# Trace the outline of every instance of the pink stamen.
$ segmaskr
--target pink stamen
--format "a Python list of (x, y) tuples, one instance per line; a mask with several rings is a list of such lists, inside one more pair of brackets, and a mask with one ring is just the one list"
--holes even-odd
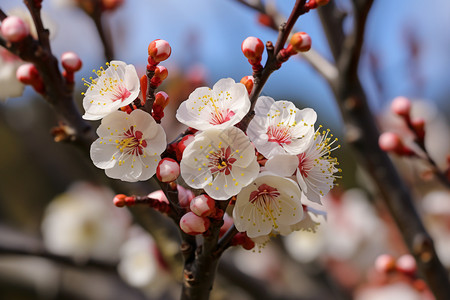
[(279, 145), (284, 144), (290, 145), (291, 141), (291, 136), (290, 132), (289, 127), (285, 126), (275, 125), (271, 125), (268, 127), (267, 134), (269, 138), (268, 141), (271, 142), (275, 142), (279, 144)]

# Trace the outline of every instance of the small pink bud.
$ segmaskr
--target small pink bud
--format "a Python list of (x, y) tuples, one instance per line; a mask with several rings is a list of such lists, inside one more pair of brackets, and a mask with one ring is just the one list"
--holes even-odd
[(250, 94), (253, 88), (254, 84), (254, 77), (252, 76), (244, 76), (240, 81), (240, 83), (244, 84), (247, 90), (248, 94)]
[(394, 98), (393, 100), (390, 107), (392, 111), (396, 114), (400, 116), (405, 116), (409, 117), (410, 112), (411, 108), (411, 102), (408, 98), (401, 96)]
[(188, 234), (192, 235), (196, 235), (204, 233), (209, 228), (210, 224), (210, 223), (209, 219), (197, 216), (197, 215), (192, 212), (187, 212), (180, 220), (180, 226), (183, 231)]
[(156, 174), (158, 179), (162, 182), (171, 182), (177, 179), (180, 173), (180, 167), (178, 163), (174, 160), (170, 158), (163, 158), (159, 163), (157, 167)]
[(167, 59), (171, 54), (171, 48), (168, 42), (164, 40), (158, 39), (156, 39), (149, 44), (148, 49), (148, 53), (151, 58), (152, 58), (153, 62), (158, 63)]
[(82, 62), (78, 55), (76, 53), (72, 52), (66, 52), (62, 54), (61, 58), (61, 62), (64, 69), (69, 72), (75, 72), (80, 70), (82, 66)]
[(14, 42), (18, 42), (24, 39), (29, 33), (29, 29), (28, 27), (22, 19), (16, 16), (9, 16), (2, 21), (0, 29), (2, 35), (7, 41)]
[(20, 66), (19, 67), (16, 72), (16, 76), (18, 80), (24, 84), (31, 85), (40, 80), (40, 76), (37, 69), (36, 68), (33, 63), (27, 63)]
[(379, 145), (382, 150), (387, 152), (396, 151), (402, 146), (402, 143), (398, 135), (392, 132), (386, 132), (382, 134), (381, 134), (379, 138)]
[(241, 45), (241, 49), (244, 55), (249, 61), (252, 64), (256, 64), (260, 62), (262, 58), (262, 54), (264, 50), (264, 45), (262, 41), (258, 38), (254, 37), (248, 37), (243, 41)]
[(168, 105), (169, 101), (169, 97), (168, 94), (163, 91), (161, 91), (155, 94), (155, 98), (154, 105), (160, 106), (160, 107), (164, 108)]
[(168, 71), (166, 67), (162, 66), (157, 66), (154, 72), (155, 72), (152, 78), (151, 79), (151, 85), (156, 88), (157, 87), (166, 79), (168, 75)]
[(296, 32), (291, 38), (290, 43), (295, 51), (300, 52), (305, 52), (309, 50), (310, 50), (312, 42), (310, 37), (307, 33), (303, 32)]
[(196, 197), (191, 200), (190, 204), (190, 208), (192, 212), (201, 217), (208, 217), (215, 213), (215, 202), (212, 198), (207, 195), (203, 194)]
[(375, 268), (378, 272), (382, 273), (386, 273), (395, 269), (396, 265), (395, 259), (391, 255), (385, 254), (378, 256), (375, 262)]
[(397, 270), (408, 275), (413, 275), (416, 273), (417, 267), (416, 262), (413, 256), (409, 254), (406, 254), (401, 256), (401, 257), (397, 259), (396, 266)]
[(189, 210), (190, 202), (195, 196), (193, 192), (191, 190), (187, 189), (180, 185), (177, 185), (178, 197), (179, 202), (180, 206)]
[(180, 161), (181, 161), (183, 153), (185, 149), (190, 143), (194, 141), (194, 135), (190, 134), (183, 137), (177, 145), (176, 150), (177, 159)]

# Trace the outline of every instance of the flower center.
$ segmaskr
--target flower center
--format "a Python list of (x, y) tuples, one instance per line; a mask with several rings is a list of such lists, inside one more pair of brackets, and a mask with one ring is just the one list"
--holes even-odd
[(213, 175), (219, 172), (225, 172), (225, 175), (229, 175), (232, 169), (232, 164), (237, 160), (231, 156), (233, 156), (230, 146), (229, 148), (229, 146), (225, 149), (221, 148), (216, 152), (211, 153), (206, 157), (210, 160), (209, 161), (208, 167)]
[(121, 141), (117, 140), (116, 143), (118, 144), (116, 148), (119, 148), (120, 152), (124, 152), (124, 150), (127, 154), (138, 155), (142, 155), (143, 153), (143, 148), (147, 147), (147, 143), (146, 141), (142, 139), (142, 134), (143, 135), (141, 131), (135, 131), (133, 126), (132, 126), (125, 132), (124, 133), (124, 137)]
[(289, 126), (281, 125), (282, 124), (278, 124), (276, 125), (269, 125), (267, 132), (269, 142), (275, 142), (279, 144), (279, 145), (284, 144), (290, 144), (292, 139), (291, 134), (291, 132)]
[(214, 104), (214, 111), (211, 111), (211, 115), (210, 124), (215, 125), (219, 125), (224, 123), (230, 120), (235, 114), (234, 112), (229, 110), (230, 109), (220, 109), (216, 106)]
[(278, 202), (276, 199), (280, 196), (280, 192), (277, 189), (266, 184), (261, 184), (256, 191), (251, 192), (249, 200), (258, 210), (262, 214), (267, 217), (271, 219), (273, 223), (275, 228), (277, 228), (276, 220), (277, 218), (273, 214), (274, 210), (281, 211), (278, 206)]
[(310, 172), (311, 166), (306, 167), (307, 162), (307, 158), (305, 153), (302, 153), (298, 155), (297, 156), (299, 160), (298, 169), (300, 172), (302, 176), (302, 177), (307, 178), (308, 176), (308, 174), (309, 170)]
[(131, 95), (131, 93), (123, 84), (119, 84), (114, 87), (111, 88), (111, 100), (114, 102), (119, 100), (123, 102), (126, 99)]

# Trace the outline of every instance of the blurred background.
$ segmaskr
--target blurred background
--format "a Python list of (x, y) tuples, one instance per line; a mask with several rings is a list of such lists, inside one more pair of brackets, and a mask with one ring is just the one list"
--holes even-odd
[[(112, 198), (115, 193), (151, 192), (154, 186), (121, 185), (107, 180), (102, 171), (95, 168), (86, 156), (71, 145), (54, 142), (49, 130), (57, 123), (51, 108), (30, 87), (26, 87), (22, 96), (0, 102), (0, 244), (2, 249), (14, 245), (17, 255), (0, 254), (0, 299), (176, 299), (179, 287), (159, 254), (153, 238), (139, 226), (147, 226), (146, 218), (160, 219), (149, 212), (132, 212), (140, 225), (136, 225), (129, 211), (113, 208)], [(343, 178), (327, 198), (328, 218), (314, 220), (321, 223), (317, 232), (299, 232), (277, 239), (256, 253), (239, 249), (230, 250), (223, 260), (213, 295), (214, 299), (258, 299), (258, 288), (265, 287), (274, 299), (392, 299), (397, 294), (410, 299), (429, 299), (404, 279), (390, 285), (381, 285), (373, 269), (378, 254), (389, 253), (396, 258), (406, 253), (403, 243), (366, 175), (359, 169), (350, 150), (341, 139), (342, 148), (332, 153), (339, 158)], [(211, 86), (221, 78), (230, 77), (238, 81), (244, 76), (251, 75), (251, 68), (239, 47), (247, 36), (255, 36), (264, 41), (276, 41), (276, 32), (261, 24), (259, 14), (234, 0), (153, 1), (125, 0), (120, 7), (103, 15), (103, 24), (110, 35), (116, 59), (135, 65), (140, 76), (145, 72), (148, 43), (155, 39), (166, 39), (172, 47), (172, 55), (163, 65), (168, 68), (169, 76), (160, 89), (169, 93), (171, 103), (162, 122), (170, 141), (185, 128), (173, 117), (178, 106), (198, 86)], [(413, 101), (413, 116), (426, 118), (426, 146), (442, 170), (446, 167), (450, 146), (450, 86), (447, 81), (450, 76), (450, 1), (440, 0), (425, 3), (418, 0), (377, 0), (373, 5), (368, 20), (359, 73), (373, 111), (379, 121), (380, 128), (408, 135), (402, 123), (389, 111), (389, 104), (395, 96), (407, 96)], [(76, 74), (75, 100), (80, 105), (84, 88), (80, 78), (91, 76), (93, 70), (105, 65), (103, 48), (92, 20), (72, 0), (44, 0), (45, 25), (52, 31), (52, 48), (56, 57), (67, 51), (74, 51), (83, 59), (83, 69)], [(330, 88), (306, 61), (299, 56), (292, 58), (271, 76), (263, 91), (264, 95), (295, 102), (299, 108), (310, 107), (318, 112), (318, 123), (331, 130), (338, 137), (343, 137), (343, 125)], [(427, 165), (420, 160), (393, 157), (413, 192), (419, 210), (436, 242), (441, 261), (449, 268), (450, 206), (450, 194), (429, 174)], [(326, 58), (333, 61), (316, 11), (301, 16), (294, 31), (305, 31), (311, 36), (314, 49)], [(21, 249), (40, 249), (44, 247), (54, 253), (73, 258), (76, 262), (43, 258), (33, 255), (18, 255)], [(11, 0), (2, 0), (0, 8), (8, 13), (27, 9), (22, 2)], [(287, 17), (295, 0), (267, 2)], [(352, 12), (347, 0), (336, 1), (338, 7)], [(7, 65), (3, 56), (0, 66), (0, 80), (7, 80), (1, 68)], [(382, 296), (373, 296), (375, 285)], [(351, 26), (351, 13), (347, 21)]]

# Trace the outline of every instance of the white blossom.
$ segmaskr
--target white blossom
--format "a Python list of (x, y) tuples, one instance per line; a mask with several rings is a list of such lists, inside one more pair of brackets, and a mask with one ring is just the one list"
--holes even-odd
[(108, 68), (105, 71), (102, 66), (98, 71), (94, 71), (98, 77), (96, 78), (89, 78), (91, 82), (85, 81), (85, 85), (89, 87), (84, 95), (83, 104), (85, 111), (83, 118), (87, 120), (98, 120), (115, 111), (122, 107), (130, 104), (138, 97), (140, 90), (140, 81), (134, 66), (128, 65), (121, 61), (111, 61)]
[(90, 152), (91, 158), (95, 166), (105, 170), (106, 175), (113, 178), (131, 182), (147, 180), (153, 176), (156, 172), (157, 165), (160, 160), (160, 155), (166, 148), (166, 136), (164, 131), (160, 125), (156, 123), (152, 116), (144, 111), (137, 109), (128, 114), (122, 111), (116, 111), (103, 118), (101, 124), (97, 130), (99, 138), (92, 144)]
[(217, 200), (225, 200), (238, 193), (242, 188), (251, 183), (258, 173), (260, 168), (256, 160), (255, 151), (247, 136), (238, 128), (233, 126), (224, 130), (216, 129), (210, 129), (202, 132), (195, 136), (195, 140), (188, 145), (183, 153), (183, 157), (181, 161), (181, 174), (186, 183), (191, 187), (198, 189), (204, 189), (208, 195)]
[(341, 170), (335, 167), (338, 165), (337, 159), (330, 156), (332, 151), (340, 146), (331, 147), (338, 139), (332, 140), (332, 135), (327, 131), (316, 131), (313, 141), (305, 151), (296, 155), (276, 155), (269, 159), (265, 165), (267, 170), (281, 176), (291, 176), (295, 173), (298, 182), (302, 191), (311, 202), (321, 203), (321, 197), (327, 194), (334, 185), (334, 180), (339, 177), (333, 174)]
[(218, 81), (211, 89), (207, 87), (200, 87), (190, 94), (189, 98), (181, 104), (176, 113), (176, 118), (182, 123), (193, 128), (200, 130), (205, 130), (213, 128), (222, 129), (232, 126), (239, 122), (247, 113), (250, 107), (250, 102), (246, 88), (242, 83), (236, 83), (232, 78), (226, 78)]
[(233, 212), (233, 216), (236, 228), (241, 232), (246, 231), (250, 238), (267, 235), (273, 230), (277, 231), (280, 226), (287, 226), (295, 224), (299, 222), (303, 219), (303, 210), (301, 202), (301, 192), (297, 184), (292, 180), (268, 173), (262, 173), (251, 184), (244, 188), (238, 195)]
[(247, 131), (248, 136), (255, 146), (258, 151), (268, 159), (278, 154), (289, 154), (296, 155), (306, 150), (312, 141), (314, 134), (314, 123), (316, 122), (317, 116), (313, 109), (307, 108), (300, 110), (291, 102), (283, 100), (275, 102), (271, 97), (259, 97), (256, 103), (255, 110), (255, 116), (249, 124)]
[(126, 232), (130, 221), (130, 217), (126, 211), (112, 206), (112, 200), (114, 196), (113, 192), (107, 188), (97, 187), (87, 183), (76, 183), (65, 193), (57, 197), (50, 203), (46, 209), (41, 228), (45, 245), (49, 250), (57, 254), (73, 256), (78, 259), (87, 259), (90, 257), (105, 260), (114, 260), (118, 259), (119, 247), (124, 240)]

